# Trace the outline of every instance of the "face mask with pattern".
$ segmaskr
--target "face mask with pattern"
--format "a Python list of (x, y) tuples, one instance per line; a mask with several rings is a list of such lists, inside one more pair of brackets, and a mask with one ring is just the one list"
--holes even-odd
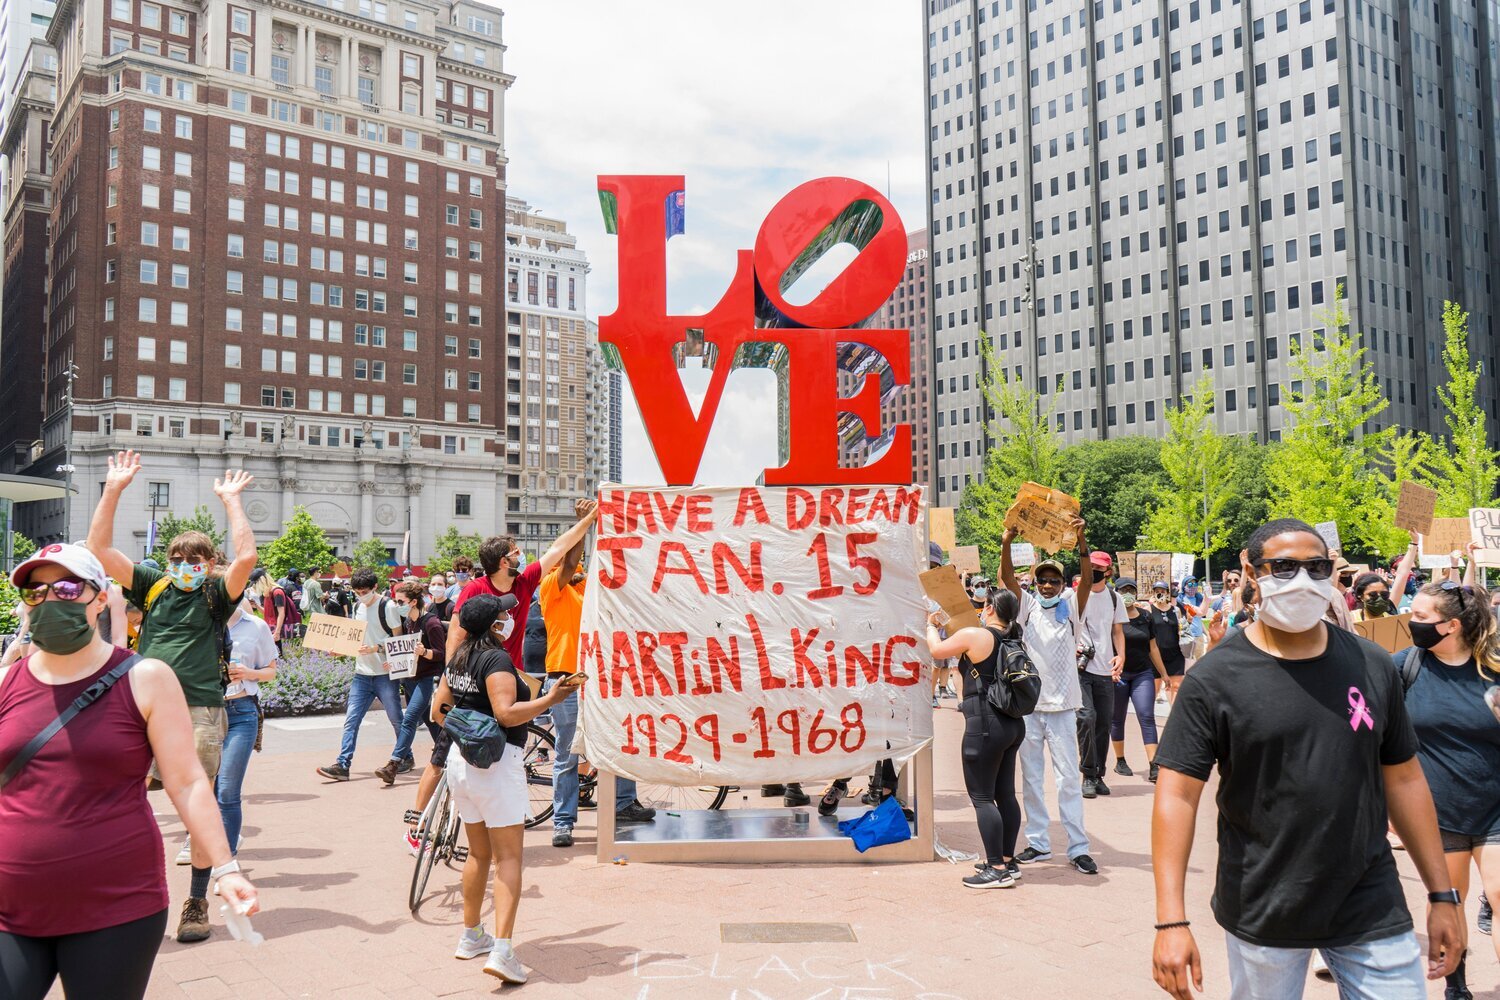
[(166, 571), (173, 584), (180, 589), (187, 591), (197, 590), (204, 582), (208, 574), (209, 564), (205, 562), (192, 562), (181, 560), (174, 560), (169, 563)]

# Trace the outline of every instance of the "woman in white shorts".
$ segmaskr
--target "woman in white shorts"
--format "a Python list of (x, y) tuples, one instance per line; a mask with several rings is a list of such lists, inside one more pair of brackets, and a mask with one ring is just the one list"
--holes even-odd
[[(465, 602), (458, 617), (468, 636), (449, 661), (433, 699), (433, 720), (441, 724), (449, 710), (462, 707), (490, 715), (507, 730), (505, 749), (500, 759), (486, 769), (469, 765), (456, 744), (447, 757), (447, 776), (465, 830), (470, 852), (461, 877), (465, 928), (454, 957), (468, 960), (488, 953), (484, 972), (509, 983), (525, 983), (527, 975), (514, 951), (511, 941), (521, 889), (523, 834), (529, 799), (522, 759), (526, 723), (573, 693), (583, 677), (565, 679), (535, 701), (491, 628), (503, 608), (500, 598), (482, 594)], [(495, 936), (483, 931), (481, 916), (492, 859), (494, 863)]]

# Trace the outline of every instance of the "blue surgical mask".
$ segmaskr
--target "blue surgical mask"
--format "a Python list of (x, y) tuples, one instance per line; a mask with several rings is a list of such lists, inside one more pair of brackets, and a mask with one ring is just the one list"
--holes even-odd
[(195, 563), (183, 561), (173, 561), (168, 564), (167, 573), (174, 585), (183, 590), (190, 591), (196, 590), (202, 585), (208, 574), (208, 564), (204, 562)]
[(1042, 607), (1049, 609), (1053, 608), (1058, 605), (1062, 598), (1062, 594), (1058, 594), (1050, 597), (1038, 595), (1038, 600)]

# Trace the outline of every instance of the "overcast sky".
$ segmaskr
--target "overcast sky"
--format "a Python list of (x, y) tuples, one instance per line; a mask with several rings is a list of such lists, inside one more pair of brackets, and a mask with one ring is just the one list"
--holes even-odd
[[(605, 3), (522, 0), (504, 6), (505, 70), (518, 78), (507, 97), (505, 129), (508, 193), (566, 221), (590, 260), (587, 308), (591, 319), (614, 311), (617, 298), (614, 237), (605, 233), (595, 187), (599, 174), (683, 174), (686, 179), (686, 233), (669, 241), (669, 309), (682, 313), (702, 313), (716, 304), (731, 277), (736, 249), (751, 248), (763, 216), (792, 187), (819, 176), (844, 175), (887, 189), (907, 231), (925, 225), (924, 54), (920, 4), (905, 0), (770, 0), (733, 3), (698, 0), (615, 0)], [(697, 478), (706, 485), (751, 483), (763, 468), (776, 465), (775, 382), (767, 371), (751, 369), (731, 375)], [(624, 478), (627, 483), (656, 484), (663, 481), (632, 399), (624, 409)], [(684, 382), (697, 405), (710, 373), (685, 371)]]

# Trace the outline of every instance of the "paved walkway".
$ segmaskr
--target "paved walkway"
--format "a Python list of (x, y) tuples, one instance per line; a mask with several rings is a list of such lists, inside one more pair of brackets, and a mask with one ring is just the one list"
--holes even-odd
[[(1153, 907), (1148, 839), (1151, 785), (1136, 778), (1113, 780), (1114, 795), (1087, 803), (1088, 824), (1102, 875), (1088, 879), (1058, 861), (1028, 867), (1018, 889), (974, 892), (959, 884), (968, 867), (946, 864), (808, 867), (617, 865), (595, 863), (592, 812), (585, 812), (572, 850), (550, 848), (550, 829), (530, 832), (517, 939), (519, 955), (533, 973), (524, 995), (535, 998), (623, 998), (627, 1000), (983, 1000), (987, 998), (1150, 998), (1164, 996), (1150, 979)], [(413, 775), (387, 790), (371, 775), (390, 743), (383, 718), (372, 717), (363, 731), (355, 781), (325, 785), (312, 770), (333, 757), (338, 720), (303, 720), (298, 729), (267, 728), (267, 753), (254, 757), (246, 783), (246, 841), (240, 856), (260, 890), (266, 911), (255, 922), (268, 941), (256, 950), (231, 940), (217, 920), (212, 940), (196, 945), (163, 944), (150, 996), (154, 998), (378, 997), (480, 997), (501, 989), (473, 963), (451, 958), (459, 923), (457, 873), (438, 869), (416, 920), (404, 903), (412, 862), (401, 841), (400, 816), (414, 796)], [(956, 760), (962, 720), (946, 701), (937, 719), (935, 824), (944, 844), (976, 850), (977, 834)], [(1223, 943), (1208, 909), (1214, 859), (1212, 804), (1203, 814), (1190, 882), (1190, 912), (1204, 950), (1209, 998), (1228, 995)], [(818, 944), (732, 944), (721, 941), (721, 924), (737, 922), (829, 922), (850, 924), (855, 942)], [(1476, 996), (1500, 996), (1500, 977), (1489, 939), (1476, 934), (1471, 979)], [(173, 855), (182, 830), (164, 796), (153, 795)], [(1421, 887), (1404, 855), (1398, 855), (1413, 909), (1420, 913)], [(185, 867), (169, 870), (175, 914), (188, 880)], [(1313, 982), (1309, 1000), (1335, 1000), (1334, 987)], [(1137, 743), (1131, 762), (1144, 763)]]

